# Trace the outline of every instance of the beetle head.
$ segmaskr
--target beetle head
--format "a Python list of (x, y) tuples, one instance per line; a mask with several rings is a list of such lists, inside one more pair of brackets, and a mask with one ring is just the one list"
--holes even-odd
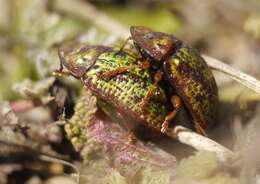
[(133, 40), (134, 44), (135, 44), (142, 54), (142, 55), (150, 57), (153, 60), (157, 61), (161, 61), (168, 57), (169, 55), (173, 54), (180, 45), (182, 43), (177, 38), (172, 35), (165, 33), (160, 32), (156, 32), (148, 28), (140, 26), (131, 26), (130, 28), (131, 36)]
[(81, 43), (75, 42), (69, 42), (67, 43), (66, 43), (60, 48), (58, 52), (61, 64), (66, 67), (66, 68), (71, 74), (72, 75), (77, 78), (81, 78), (85, 73), (95, 62), (99, 55), (105, 52), (108, 48), (104, 46), (93, 45), (89, 45)]

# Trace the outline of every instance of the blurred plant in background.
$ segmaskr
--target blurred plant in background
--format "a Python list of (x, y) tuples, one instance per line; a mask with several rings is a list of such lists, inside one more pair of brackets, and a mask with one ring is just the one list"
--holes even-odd
[[(62, 11), (64, 6), (73, 0), (0, 0), (0, 99), (1, 103), (0, 134), (1, 138), (9, 137), (15, 143), (24, 144), (28, 147), (52, 154), (59, 158), (65, 159), (79, 166), (88, 180), (89, 168), (80, 163), (79, 155), (73, 151), (70, 143), (66, 139), (58, 117), (64, 111), (67, 119), (74, 113), (73, 107), (83, 87), (78, 82), (70, 78), (57, 80), (50, 76), (51, 72), (59, 67), (59, 62), (57, 50), (63, 41), (75, 39), (92, 44), (101, 44), (119, 47), (123, 41), (116, 32), (109, 32), (109, 26), (104, 21), (104, 26), (95, 23), (96, 16), (83, 11), (87, 16), (77, 16), (76, 12)], [(174, 34), (191, 44), (202, 52), (220, 59), (234, 66), (259, 78), (260, 39), (260, 4), (258, 0), (235, 0), (227, 1), (221, 0), (203, 1), (187, 0), (94, 0), (90, 1), (80, 1), (82, 6), (65, 8), (81, 11), (86, 7), (91, 9), (95, 8), (120, 24), (127, 29), (130, 25), (141, 25), (150, 27), (156, 30)], [(229, 169), (218, 162), (214, 155), (210, 153), (198, 153), (188, 158), (194, 151), (186, 150), (172, 141), (158, 141), (156, 145), (168, 151), (179, 159), (186, 158), (177, 165), (172, 166), (173, 172), (156, 173), (153, 179), (148, 176), (152, 173), (148, 169), (137, 177), (140, 183), (170, 183), (169, 181), (181, 183), (195, 182), (204, 183), (239, 183), (239, 176), (244, 183), (252, 178), (252, 173), (256, 173), (259, 168), (259, 159), (252, 157), (253, 161), (248, 157), (254, 152), (260, 152), (246, 147), (247, 143), (240, 140), (257, 140), (256, 135), (259, 128), (256, 124), (259, 120), (258, 116), (260, 95), (252, 92), (223, 75), (215, 72), (219, 88), (221, 102), (219, 110), (219, 123), (211, 133), (211, 137), (230, 148), (234, 147), (238, 150), (245, 149), (243, 154), (245, 169), (235, 169), (229, 173)], [(48, 184), (55, 181), (64, 182), (73, 182), (68, 178), (63, 179), (51, 177), (56, 174), (72, 173), (72, 169), (59, 163), (48, 164), (30, 160), (40, 153), (32, 154), (31, 150), (24, 149), (19, 151), (23, 156), (15, 154), (10, 154), (10, 148), (7, 148), (9, 154), (2, 154), (4, 150), (0, 150), (0, 157), (7, 159), (15, 158), (20, 161), (11, 165), (0, 163), (0, 183), (14, 182), (41, 183), (46, 179)], [(118, 170), (110, 168), (105, 183), (128, 183), (129, 178), (120, 174)], [(25, 165), (21, 164), (19, 157), (28, 159)], [(248, 141), (256, 143), (252, 144), (257, 147), (259, 141)], [(21, 131), (18, 139), (16, 133), (17, 129)], [(257, 164), (246, 164), (257, 160)], [(202, 173), (192, 173), (198, 170)], [(237, 121), (232, 121), (235, 116)], [(103, 144), (98, 141), (98, 146)], [(43, 169), (47, 173), (41, 173)], [(253, 133), (248, 133), (250, 129)], [(14, 127), (10, 128), (11, 123)], [(66, 109), (62, 109), (65, 105)], [(202, 174), (198, 176), (194, 174)]]

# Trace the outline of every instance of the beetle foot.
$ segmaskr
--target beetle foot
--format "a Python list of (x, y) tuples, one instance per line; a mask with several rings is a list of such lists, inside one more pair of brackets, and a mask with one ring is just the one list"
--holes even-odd
[(56, 77), (69, 76), (70, 74), (70, 72), (68, 71), (66, 71), (58, 69), (58, 70), (53, 71), (51, 74), (52, 76)]
[(133, 132), (129, 132), (128, 139), (128, 143), (130, 144), (134, 144), (132, 145), (136, 144), (137, 140), (137, 139)]
[(179, 110), (179, 109), (181, 105), (181, 101), (179, 96), (174, 95), (174, 96), (171, 97), (171, 101), (173, 106), (173, 111), (168, 114), (165, 118), (164, 122), (162, 123), (161, 132), (165, 134), (167, 134), (167, 133), (169, 130), (169, 125), (171, 121), (175, 116)]
[(164, 135), (169, 129), (169, 127), (170, 121), (165, 120), (162, 125), (161, 130), (161, 131)]

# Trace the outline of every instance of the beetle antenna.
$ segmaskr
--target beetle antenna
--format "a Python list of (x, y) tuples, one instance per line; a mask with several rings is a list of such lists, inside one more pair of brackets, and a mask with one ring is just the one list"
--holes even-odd
[(117, 53), (115, 54), (117, 54), (123, 51), (123, 50), (130, 40), (132, 40), (132, 38), (130, 35), (124, 42)]

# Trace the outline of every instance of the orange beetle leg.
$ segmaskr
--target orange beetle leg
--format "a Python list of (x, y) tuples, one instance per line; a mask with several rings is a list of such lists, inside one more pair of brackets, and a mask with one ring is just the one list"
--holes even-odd
[(70, 72), (69, 71), (65, 71), (63, 67), (61, 60), (60, 62), (60, 68), (59, 69), (52, 72), (51, 75), (57, 77), (55, 76), (59, 77), (64, 76), (69, 76), (70, 74)]
[(162, 78), (162, 74), (161, 71), (157, 71), (155, 75), (154, 76), (154, 82), (152, 86), (148, 89), (148, 92), (144, 98), (142, 99), (141, 106), (142, 111), (143, 111), (147, 104), (150, 100), (152, 96), (153, 96), (156, 88), (157, 88), (158, 84)]
[(103, 72), (102, 74), (101, 72), (101, 77), (104, 78), (111, 79), (109, 78), (115, 77), (115, 76), (123, 73), (133, 69), (139, 68), (145, 70), (143, 69), (147, 69), (151, 66), (150, 65), (149, 61), (145, 61), (141, 63), (136, 65), (127, 66), (119, 67), (113, 70)]
[(179, 110), (181, 105), (181, 101), (179, 96), (174, 95), (174, 96), (171, 97), (171, 101), (173, 106), (173, 111), (166, 116), (161, 128), (161, 132), (164, 133), (168, 130), (170, 122), (175, 116)]

